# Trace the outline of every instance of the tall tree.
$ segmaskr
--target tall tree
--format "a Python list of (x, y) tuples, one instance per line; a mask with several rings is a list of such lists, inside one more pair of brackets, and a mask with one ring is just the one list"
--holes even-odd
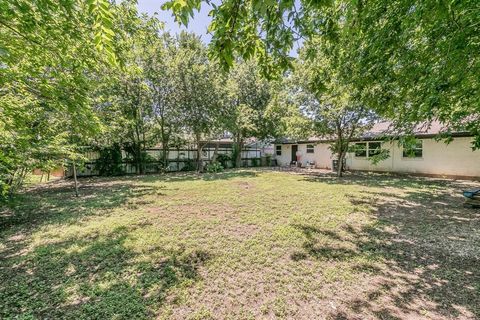
[(402, 1), (386, 2), (382, 1), (362, 2), (362, 6), (357, 9), (358, 21), (357, 28), (361, 34), (359, 44), (362, 48), (362, 63), (369, 71), (364, 80), (370, 87), (370, 102), (379, 112), (395, 121), (397, 127), (407, 132), (411, 131), (418, 122), (439, 120), (449, 127), (450, 131), (468, 131), (476, 136), (471, 147), (480, 149), (480, 26), (479, 22), (480, 8), (478, 1)]
[(148, 85), (151, 89), (152, 93), (152, 117), (154, 121), (154, 133), (158, 134), (162, 147), (162, 154), (161, 159), (163, 163), (163, 168), (167, 168), (170, 146), (181, 137), (181, 112), (182, 102), (180, 98), (181, 87), (177, 86), (178, 82), (175, 81), (175, 60), (178, 48), (175, 43), (175, 39), (171, 38), (167, 33), (162, 36), (158, 36), (151, 40), (152, 46), (146, 56), (145, 72)]
[(115, 7), (116, 19), (114, 25), (116, 43), (118, 47), (117, 55), (121, 68), (106, 70), (102, 77), (102, 84), (97, 93), (97, 109), (107, 127), (107, 134), (101, 138), (103, 145), (110, 146), (117, 144), (121, 145), (133, 159), (137, 173), (141, 174), (145, 173), (146, 157), (146, 148), (154, 141), (150, 134), (153, 123), (153, 111), (152, 107), (154, 94), (153, 89), (148, 79), (150, 56), (154, 47), (159, 40), (159, 35), (161, 24), (157, 19), (139, 15), (135, 3), (131, 1), (125, 1)]
[(340, 23), (339, 19), (337, 24), (329, 37), (320, 37), (312, 39), (301, 54), (299, 62), (293, 75), (293, 83), (298, 87), (295, 93), (304, 114), (313, 120), (312, 127), (315, 135), (334, 139), (331, 147), (338, 161), (337, 176), (342, 177), (343, 161), (349, 149), (349, 142), (371, 126), (376, 119), (376, 115), (365, 102), (364, 98), (366, 90), (362, 80), (362, 67), (358, 58), (353, 54), (354, 50), (344, 50), (355, 44), (348, 30), (348, 25)]
[(0, 1), (0, 141), (0, 186), (4, 195), (7, 188), (14, 192), (21, 183), (23, 175), (35, 166), (42, 165), (41, 161), (52, 161), (56, 154), (64, 154), (63, 148), (71, 146), (72, 141), (67, 138), (72, 127), (81, 127), (85, 134), (97, 132), (100, 123), (91, 107), (91, 93), (97, 82), (92, 76), (103, 59), (90, 39), (93, 23), (91, 15), (86, 3), (35, 1)]
[(291, 65), (289, 53), (298, 39), (309, 40), (317, 36), (329, 38), (339, 25), (349, 26), (346, 30), (351, 34), (350, 39), (355, 39), (356, 47), (348, 46), (344, 49), (357, 53), (362, 62), (365, 85), (369, 87), (369, 103), (385, 116), (393, 118), (400, 127), (412, 127), (414, 123), (437, 119), (449, 125), (453, 129), (466, 129), (475, 135), (474, 148), (480, 148), (480, 90), (479, 86), (480, 60), (480, 26), (478, 22), (480, 7), (477, 0), (453, 1), (426, 0), (422, 1), (404, 0), (395, 1), (373, 0), (294, 1), (288, 0), (266, 1), (248, 1), (226, 0), (213, 3), (208, 0), (172, 0), (164, 4), (163, 8), (172, 10), (177, 20), (186, 23), (204, 3), (213, 6), (211, 13), (212, 19), (209, 29), (212, 34), (211, 52), (227, 67), (232, 65), (236, 53), (246, 59), (256, 56), (264, 68), (265, 73), (270, 75)]
[(271, 136), (270, 128), (266, 113), (271, 96), (270, 91), (270, 86), (267, 80), (261, 76), (258, 66), (254, 61), (238, 62), (230, 71), (226, 87), (226, 91), (227, 107), (223, 115), (224, 119), (225, 129), (232, 133), (235, 147), (235, 163), (236, 167), (241, 167), (241, 151), (244, 147), (245, 139), (254, 137), (261, 139)]
[(216, 65), (209, 61), (205, 47), (199, 38), (192, 34), (183, 33), (179, 36), (177, 44), (178, 48), (174, 63), (176, 85), (178, 89), (178, 98), (181, 102), (180, 106), (181, 120), (185, 132), (191, 136), (195, 142), (197, 150), (196, 160), (198, 172), (202, 170), (202, 150), (204, 146), (203, 141), (210, 140), (219, 133), (221, 127), (219, 121), (221, 113), (220, 108), (219, 89), (221, 80), (220, 73)]

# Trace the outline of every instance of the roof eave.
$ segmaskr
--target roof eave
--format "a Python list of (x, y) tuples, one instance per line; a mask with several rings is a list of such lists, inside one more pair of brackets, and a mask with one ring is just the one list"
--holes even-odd
[[(274, 142), (274, 144), (290, 145), (299, 144), (311, 144), (326, 143), (330, 143), (335, 142), (335, 139), (318, 139), (314, 140), (300, 140), (296, 141)], [(374, 141), (383, 140), (389, 138), (398, 139), (400, 136), (386, 135), (378, 135), (378, 136), (354, 138), (350, 140), (351, 142), (366, 141)], [(441, 136), (438, 134), (415, 134), (414, 137), (421, 139), (428, 139), (435, 138)], [(468, 132), (456, 132), (448, 135), (455, 138), (462, 137), (471, 137), (475, 136)]]

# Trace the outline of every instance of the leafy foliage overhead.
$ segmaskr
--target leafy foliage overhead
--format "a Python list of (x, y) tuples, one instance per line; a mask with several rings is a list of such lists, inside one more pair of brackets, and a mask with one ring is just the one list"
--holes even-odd
[(12, 193), (20, 185), (25, 174), (34, 167), (48, 170), (61, 163), (67, 158), (76, 158), (76, 144), (99, 132), (101, 126), (95, 113), (91, 107), (91, 93), (97, 79), (93, 76), (102, 58), (92, 41), (93, 21), (86, 2), (48, 1), (0, 0), (0, 179), (5, 185), (0, 187), (0, 193), (4, 193), (9, 186)]
[(398, 126), (412, 127), (412, 123), (437, 119), (447, 124), (454, 130), (467, 130), (476, 136), (474, 147), (480, 147), (480, 99), (479, 84), (480, 64), (480, 25), (478, 21), (480, 6), (477, 0), (453, 1), (427, 0), (423, 1), (403, 0), (395, 1), (373, 0), (324, 0), (317, 1), (303, 0), (249, 1), (227, 0), (218, 2), (195, 0), (171, 0), (162, 7), (171, 10), (178, 21), (187, 23), (202, 4), (211, 6), (212, 22), (209, 29), (213, 36), (211, 46), (212, 55), (218, 59), (227, 67), (231, 66), (236, 53), (245, 58), (256, 56), (261, 62), (266, 74), (271, 75), (290, 66), (289, 52), (298, 39), (311, 40), (315, 37), (334, 38), (341, 32), (354, 43), (355, 47), (347, 46), (342, 50), (353, 50), (360, 60), (364, 84), (369, 89), (364, 93), (370, 98), (370, 102), (383, 116), (395, 119)]

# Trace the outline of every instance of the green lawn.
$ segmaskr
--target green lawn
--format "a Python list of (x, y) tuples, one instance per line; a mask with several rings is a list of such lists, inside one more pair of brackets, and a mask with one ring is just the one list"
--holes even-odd
[(479, 184), (417, 178), (402, 178), (383, 175), (350, 175), (340, 180), (329, 175), (313, 176), (257, 170), (245, 170), (200, 176), (194, 174), (115, 178), (81, 179), (80, 198), (73, 197), (71, 181), (58, 181), (34, 188), (24, 193), (9, 208), (0, 208), (0, 318), (41, 319), (73, 318), (122, 319), (158, 318), (163, 319), (261, 319), (284, 318), (307, 319), (395, 319), (399, 318), (466, 319), (480, 318), (480, 210), (462, 208), (461, 190)]

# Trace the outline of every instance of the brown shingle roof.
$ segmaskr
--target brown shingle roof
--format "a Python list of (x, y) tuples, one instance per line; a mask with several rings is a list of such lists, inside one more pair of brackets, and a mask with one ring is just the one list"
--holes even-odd
[[(438, 121), (426, 122), (415, 126), (412, 131), (401, 130), (395, 129), (393, 123), (388, 121), (382, 121), (374, 124), (371, 129), (366, 132), (359, 137), (357, 137), (353, 140), (358, 140), (379, 139), (383, 137), (397, 137), (409, 133), (413, 133), (415, 136), (420, 138), (433, 137), (439, 134), (449, 131), (449, 128), (445, 125)], [(278, 140), (277, 143), (289, 144), (296, 143), (321, 142), (326, 142), (333, 141), (335, 137), (312, 137), (306, 140), (298, 141), (291, 139)], [(457, 131), (452, 133), (453, 136), (472, 136), (469, 132), (465, 131), (459, 132)]]

